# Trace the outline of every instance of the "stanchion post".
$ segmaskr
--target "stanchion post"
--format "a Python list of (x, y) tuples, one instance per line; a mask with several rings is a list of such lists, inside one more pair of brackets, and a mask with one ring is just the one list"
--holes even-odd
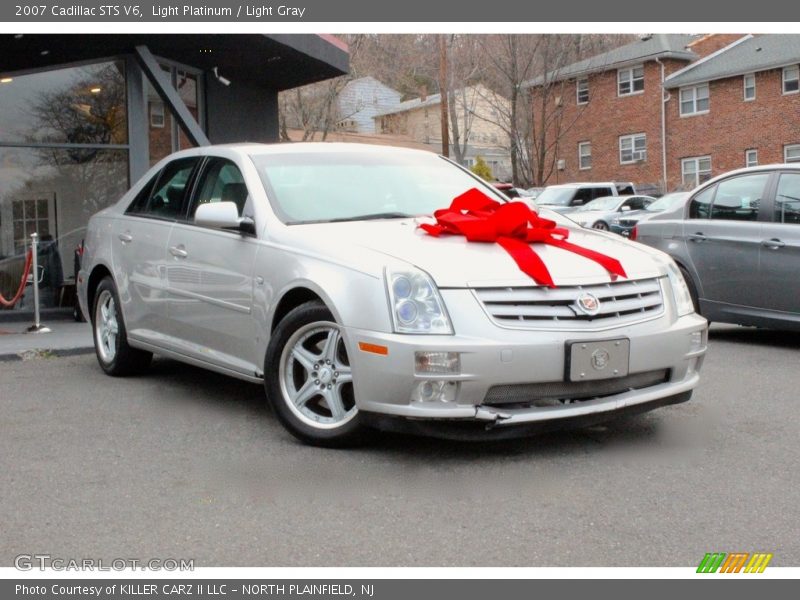
[(31, 333), (47, 333), (51, 331), (49, 328), (41, 325), (40, 319), (39, 296), (39, 282), (38, 259), (38, 234), (34, 232), (31, 236), (32, 268), (33, 278), (34, 306), (34, 324), (26, 330)]

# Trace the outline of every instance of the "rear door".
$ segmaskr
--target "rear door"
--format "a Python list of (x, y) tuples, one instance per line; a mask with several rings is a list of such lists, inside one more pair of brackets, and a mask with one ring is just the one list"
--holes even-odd
[(761, 244), (761, 280), (759, 288), (761, 295), (759, 306), (768, 309), (796, 313), (800, 314), (800, 173), (796, 172), (782, 172), (777, 175), (776, 190), (772, 203), (768, 208), (771, 219), (764, 223)]
[(153, 343), (159, 343), (167, 326), (167, 314), (165, 280), (167, 241), (174, 222), (182, 212), (188, 186), (199, 160), (193, 157), (175, 160), (167, 164), (141, 191), (123, 216), (115, 221), (113, 228), (113, 254), (115, 277), (129, 336)]
[(210, 156), (204, 163), (194, 188), (194, 194), (183, 219), (176, 223), (170, 233), (167, 249), (169, 263), (166, 270), (169, 293), (168, 313), (176, 350), (199, 359), (252, 375), (257, 368), (255, 354), (256, 338), (254, 334), (252, 313), (255, 258), (259, 247), (256, 236), (239, 232), (198, 226), (194, 222), (194, 214), (200, 204), (225, 201), (235, 202), (240, 216), (254, 217), (251, 200), (240, 169), (232, 160)]
[(759, 305), (759, 254), (761, 246), (764, 212), (764, 198), (771, 173), (754, 173), (731, 177), (699, 192), (690, 202), (690, 218), (683, 224), (687, 250), (696, 274), (701, 302), (722, 303), (752, 307)]

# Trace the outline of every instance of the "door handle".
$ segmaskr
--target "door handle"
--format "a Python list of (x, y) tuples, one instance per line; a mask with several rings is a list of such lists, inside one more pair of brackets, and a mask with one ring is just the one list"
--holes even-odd
[(117, 237), (124, 243), (128, 243), (133, 241), (133, 236), (128, 233), (122, 233)]
[(762, 246), (775, 250), (776, 249), (783, 248), (786, 244), (780, 240), (774, 238), (772, 239), (762, 240), (761, 243)]
[(184, 258), (188, 257), (188, 253), (183, 246), (173, 246), (168, 249), (172, 255), (178, 258)]
[(701, 233), (702, 232), (698, 232), (694, 234), (691, 234), (687, 236), (689, 240), (698, 243), (703, 242), (708, 240), (708, 237)]

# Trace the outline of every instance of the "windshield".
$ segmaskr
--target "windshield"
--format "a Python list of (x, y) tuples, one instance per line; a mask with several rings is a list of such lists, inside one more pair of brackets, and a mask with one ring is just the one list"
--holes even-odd
[(600, 211), (611, 211), (615, 210), (620, 201), (619, 197), (607, 196), (593, 200), (577, 209), (577, 212)]
[(545, 188), (536, 198), (536, 203), (539, 204), (563, 206), (569, 206), (574, 196), (576, 190), (573, 188)]
[(646, 210), (652, 212), (659, 212), (671, 209), (686, 200), (688, 193), (672, 193), (663, 196), (646, 207)]
[(449, 207), (454, 198), (472, 188), (477, 188), (494, 199), (502, 199), (473, 177), (448, 161), (432, 153), (396, 153), (355, 151), (334, 153), (320, 152), (252, 155), (274, 211), (286, 224), (294, 224), (384, 218), (397, 218), (430, 215), (436, 210)]

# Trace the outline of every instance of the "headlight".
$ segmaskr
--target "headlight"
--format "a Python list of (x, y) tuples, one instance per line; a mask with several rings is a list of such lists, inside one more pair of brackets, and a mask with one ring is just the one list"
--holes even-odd
[(618, 217), (614, 217), (616, 218), (612, 218), (611, 223), (617, 225), (620, 223), (620, 218)]
[(670, 259), (666, 262), (668, 277), (672, 291), (678, 315), (680, 317), (694, 312), (694, 306), (690, 291), (680, 270), (673, 260)]
[(439, 292), (429, 275), (416, 268), (387, 268), (385, 274), (394, 329), (398, 333), (427, 334), (453, 334), (453, 330)]

